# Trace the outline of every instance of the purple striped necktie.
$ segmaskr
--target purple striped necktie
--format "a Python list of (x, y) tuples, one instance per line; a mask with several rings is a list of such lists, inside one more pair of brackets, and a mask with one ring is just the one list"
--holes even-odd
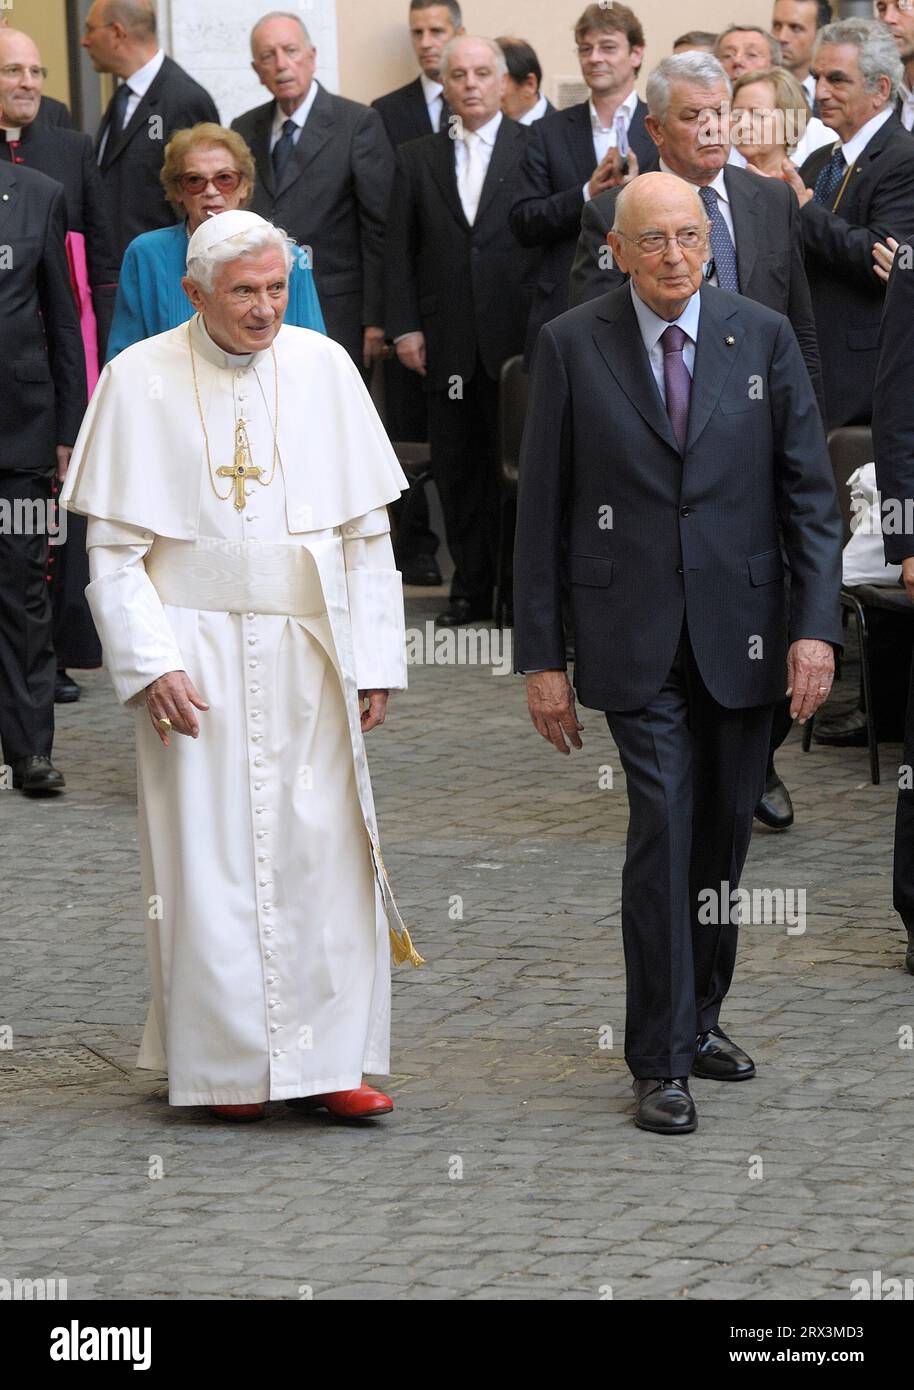
[(666, 329), (660, 339), (664, 353), (664, 374), (666, 397), (666, 407), (681, 451), (684, 455), (686, 447), (692, 380), (683, 358), (683, 352), (688, 336), (682, 328), (674, 324)]

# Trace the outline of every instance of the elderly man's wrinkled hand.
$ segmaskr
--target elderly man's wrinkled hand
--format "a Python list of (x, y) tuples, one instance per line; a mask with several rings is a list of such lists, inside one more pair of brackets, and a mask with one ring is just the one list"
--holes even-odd
[[(199, 722), (193, 708), (203, 711), (210, 709), (184, 671), (171, 671), (151, 683), (146, 689), (146, 704), (153, 727), (164, 746), (169, 747), (169, 733), (175, 732), (195, 739), (199, 733)], [(170, 720), (170, 726), (162, 727), (159, 721), (165, 719)]]
[(526, 675), (528, 707), (531, 719), (538, 732), (560, 752), (567, 755), (572, 746), (578, 749), (583, 747), (580, 732), (583, 727), (577, 719), (573, 690), (564, 671), (545, 671)]
[(830, 644), (820, 640), (802, 639), (791, 644), (788, 653), (788, 686), (786, 694), (791, 697), (790, 716), (803, 725), (829, 697), (835, 673), (833, 648)]

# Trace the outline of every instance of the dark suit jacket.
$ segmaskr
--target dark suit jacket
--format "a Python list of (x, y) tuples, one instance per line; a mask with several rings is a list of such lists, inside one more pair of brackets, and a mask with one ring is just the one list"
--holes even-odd
[[(394, 149), (411, 140), (421, 138), (433, 133), (421, 80), (417, 76), (415, 80), (375, 100), (371, 105), (381, 116), (389, 141)], [(446, 125), (444, 118), (441, 124)]]
[[(159, 177), (166, 145), (175, 131), (204, 121), (219, 122), (218, 111), (209, 94), (168, 56), (124, 129), (119, 132), (109, 131), (100, 168), (114, 229), (117, 254), (121, 258), (128, 243), (143, 232), (173, 224), (176, 219), (166, 199)], [(97, 152), (110, 119), (113, 99), (103, 117), (96, 141)]]
[[(724, 175), (733, 218), (741, 292), (749, 298), (787, 316), (794, 327), (824, 417), (824, 387), (816, 326), (803, 256), (803, 243), (797, 199), (789, 187), (779, 181), (762, 179), (750, 171), (726, 165)], [(601, 268), (600, 256), (606, 247), (606, 235), (612, 225), (618, 189), (610, 189), (584, 205), (580, 233), (571, 274), (570, 294), (572, 305), (587, 302), (628, 279), (615, 267)]]
[(285, 229), (297, 242), (312, 247), (314, 277), (329, 336), (345, 346), (358, 366), (362, 365), (362, 329), (367, 326), (383, 326), (383, 251), (384, 225), (393, 173), (393, 154), (382, 121), (375, 110), (320, 89), (290, 158), (278, 190), (275, 185), (269, 144), (276, 103), (271, 101), (238, 117), (231, 126), (242, 134), (253, 152), (258, 170), (252, 209)]
[[(817, 326), (823, 368), (828, 428), (870, 422), (878, 351), (878, 335), (886, 288), (873, 271), (872, 246), (890, 236), (903, 243), (914, 238), (914, 141), (893, 115), (871, 140), (856, 163), (836, 213), (811, 201), (801, 210), (807, 270)], [(807, 186), (813, 187), (831, 152), (828, 146), (813, 153), (800, 172)]]
[(914, 275), (909, 258), (914, 258), (914, 246), (906, 244), (899, 248), (887, 289), (880, 334), (880, 345), (873, 400), (872, 432), (877, 481), (883, 504), (883, 538), (886, 562), (898, 564), (914, 554), (914, 531), (911, 527), (910, 514), (914, 506), (914, 412), (912, 408), (912, 377), (914, 373), (914, 355), (912, 351), (912, 325), (914, 321)]
[(428, 391), (446, 390), (454, 374), (470, 380), (479, 354), (488, 377), (496, 380), (503, 360), (521, 351), (539, 253), (519, 247), (510, 230), (507, 217), (517, 193), (520, 162), (527, 139), (527, 129), (504, 117), (499, 127), (474, 225), (467, 224), (457, 189), (455, 145), (447, 130), (407, 144), (398, 151), (385, 254), (387, 270), (387, 332), (393, 338), (419, 329), (426, 335), (428, 375), (422, 379)]
[(47, 124), (57, 127), (72, 128), (72, 121), (69, 109), (63, 102), (48, 96), (42, 95), (37, 119), (43, 119)]
[[(540, 325), (569, 308), (568, 281), (580, 226), (584, 187), (596, 165), (588, 101), (563, 110), (551, 112), (528, 128), (531, 134), (522, 168), (519, 195), (511, 214), (511, 227), (521, 245), (542, 247), (544, 254), (529, 324), (528, 355), (532, 350)], [(629, 129), (629, 141), (643, 173), (657, 166), (657, 148), (645, 129), (646, 105), (639, 100)]]
[(48, 474), (55, 466), (55, 445), (74, 443), (86, 405), (85, 361), (65, 249), (66, 215), (64, 193), (60, 185), (33, 169), (0, 163), (0, 246), (7, 255), (0, 279), (0, 359), (4, 381), (0, 395), (0, 470)]
[(66, 201), (68, 230), (80, 233), (85, 237), (88, 274), (97, 322), (100, 360), (104, 360), (108, 333), (113, 315), (117, 283), (119, 258), (115, 248), (114, 231), (91, 140), (88, 135), (59, 126), (54, 126), (36, 121), (21, 130), (19, 153), (26, 166), (37, 169), (63, 185)]
[[(672, 665), (685, 616), (699, 671), (712, 696), (727, 708), (746, 708), (783, 699), (787, 642), (806, 637), (840, 644), (841, 523), (821, 418), (793, 331), (784, 317), (744, 297), (704, 285), (685, 454), (680, 453), (640, 332), (627, 283), (545, 325), (538, 342), (521, 457), (514, 578), (516, 669), (564, 669), (563, 579), (570, 581), (576, 653), (575, 685), (582, 703), (603, 710), (632, 710), (656, 697)], [(783, 537), (792, 576), (788, 622), (779, 535)], [(755, 376), (762, 377), (763, 391), (748, 389)]]

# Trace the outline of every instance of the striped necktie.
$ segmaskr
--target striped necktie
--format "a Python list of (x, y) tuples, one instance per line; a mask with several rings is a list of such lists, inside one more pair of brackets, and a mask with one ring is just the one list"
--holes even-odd
[(813, 201), (832, 209), (835, 198), (847, 172), (847, 166), (841, 146), (839, 145), (819, 174), (814, 185)]

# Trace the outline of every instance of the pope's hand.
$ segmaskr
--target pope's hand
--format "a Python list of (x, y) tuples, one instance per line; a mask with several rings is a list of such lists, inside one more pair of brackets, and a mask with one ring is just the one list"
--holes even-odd
[(426, 341), (423, 332), (415, 332), (406, 335), (396, 343), (396, 351), (399, 361), (407, 368), (417, 372), (422, 376), (427, 375), (426, 364)]
[[(171, 671), (151, 683), (146, 689), (147, 708), (154, 728), (163, 744), (169, 746), (168, 732), (173, 732), (196, 738), (199, 732), (199, 723), (193, 707), (203, 711), (209, 708), (184, 671)], [(171, 730), (163, 730), (157, 722), (164, 717), (171, 721)]]
[(577, 718), (573, 690), (565, 672), (553, 670), (533, 673), (526, 676), (528, 707), (531, 719), (538, 732), (560, 752), (567, 755), (570, 751), (569, 744), (580, 750), (583, 746), (579, 731), (583, 728)]
[[(358, 690), (361, 726), (363, 734), (383, 723), (385, 719), (389, 693), (387, 689)], [(368, 700), (368, 709), (362, 708), (364, 700)]]
[(835, 670), (833, 649), (830, 644), (819, 640), (801, 639), (791, 644), (788, 653), (788, 686), (786, 694), (791, 697), (790, 716), (803, 725), (828, 698), (834, 678)]

